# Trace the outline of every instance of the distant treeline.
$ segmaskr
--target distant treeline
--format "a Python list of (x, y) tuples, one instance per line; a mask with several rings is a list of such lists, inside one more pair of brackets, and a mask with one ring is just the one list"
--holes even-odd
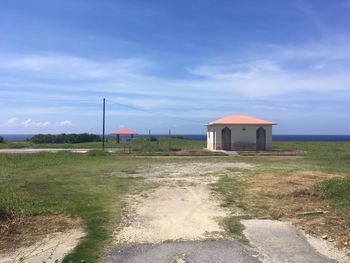
[(96, 142), (101, 141), (101, 139), (99, 135), (85, 133), (77, 134), (67, 134), (63, 133), (63, 134), (54, 135), (50, 134), (41, 134), (35, 135), (29, 140), (32, 142), (37, 144), (44, 143), (75, 143), (92, 142)]

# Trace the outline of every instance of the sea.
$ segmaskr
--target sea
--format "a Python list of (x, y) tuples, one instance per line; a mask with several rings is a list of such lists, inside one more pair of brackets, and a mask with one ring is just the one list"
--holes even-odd
[[(273, 141), (300, 142), (312, 141), (317, 142), (337, 142), (350, 141), (350, 135), (273, 135), (272, 138)], [(4, 139), (6, 141), (24, 141), (31, 138), (35, 134), (0, 134)], [(191, 140), (206, 141), (206, 134), (174, 134), (170, 137), (180, 137), (186, 139)], [(154, 137), (169, 137), (169, 135), (159, 134), (155, 134)], [(150, 136), (148, 134), (146, 135), (137, 135), (136, 137), (142, 138)], [(106, 138), (112, 138), (112, 135), (107, 135)]]

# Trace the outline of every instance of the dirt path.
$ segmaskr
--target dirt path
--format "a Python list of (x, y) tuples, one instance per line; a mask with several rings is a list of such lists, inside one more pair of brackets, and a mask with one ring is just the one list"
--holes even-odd
[[(212, 262), (232, 262), (232, 256), (239, 262), (297, 262), (344, 262), (341, 254), (327, 252), (313, 243), (290, 223), (270, 220), (243, 220), (246, 229), (244, 233), (254, 247), (254, 250), (224, 239), (229, 239), (220, 221), (234, 211), (229, 211), (220, 206), (219, 201), (210, 190), (210, 184), (216, 181), (221, 175), (241, 176), (245, 169), (254, 169), (254, 166), (244, 163), (235, 163), (223, 162), (213, 163), (190, 160), (180, 162), (167, 162), (146, 167), (135, 168), (127, 172), (132, 176), (143, 176), (147, 182), (155, 183), (160, 186), (148, 191), (129, 196), (127, 200), (129, 209), (122, 225), (115, 231), (114, 240), (117, 247), (105, 255), (104, 262), (145, 262), (145, 258), (154, 262), (179, 262), (183, 263)], [(215, 260), (209, 257), (215, 254)], [(219, 241), (210, 243), (213, 239)], [(240, 259), (241, 254), (245, 257)]]
[(141, 174), (136, 172), (135, 176), (143, 176), (149, 181), (155, 182), (161, 185), (149, 193), (145, 194), (129, 196), (128, 201), (129, 213), (120, 229), (116, 231), (114, 240), (117, 244), (126, 243), (157, 243), (172, 240), (200, 240), (212, 238), (224, 238), (225, 232), (219, 220), (228, 215), (228, 211), (221, 207), (218, 200), (212, 194), (209, 188), (209, 184), (217, 181), (217, 176), (213, 173), (223, 173), (228, 168), (248, 168), (252, 167), (243, 163), (206, 163), (198, 162), (168, 163), (159, 164), (149, 167)]

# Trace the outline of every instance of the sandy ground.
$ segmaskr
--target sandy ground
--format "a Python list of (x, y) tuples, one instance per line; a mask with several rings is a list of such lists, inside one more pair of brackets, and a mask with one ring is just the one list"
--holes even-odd
[(346, 253), (345, 251), (340, 250), (336, 248), (335, 247), (330, 241), (314, 237), (310, 235), (306, 234), (302, 231), (301, 231), (304, 235), (308, 242), (320, 253), (325, 256), (335, 260), (341, 263), (348, 263), (350, 262), (350, 258)]
[(183, 159), (182, 163), (178, 162), (168, 162), (164, 161), (163, 163), (151, 164), (147, 166), (134, 167), (130, 170), (109, 173), (108, 175), (115, 176), (125, 176), (125, 172), (129, 176), (142, 176), (148, 179), (156, 178), (157, 179), (182, 179), (192, 177), (196, 178), (200, 176), (206, 177), (217, 174), (217, 173), (224, 174), (227, 169), (251, 169), (255, 167), (251, 164), (240, 162), (235, 163), (225, 162), (206, 162), (189, 160)]
[(115, 241), (118, 243), (157, 243), (168, 240), (197, 240), (212, 237), (218, 237), (223, 235), (223, 228), (218, 224), (218, 219), (227, 215), (226, 211), (220, 208), (217, 203), (210, 194), (206, 185), (195, 185), (197, 186), (175, 187), (167, 186), (161, 187), (150, 193), (145, 200), (136, 199), (141, 202), (136, 202), (131, 205), (135, 212), (132, 218), (131, 224), (124, 227), (121, 230), (116, 236)]
[(254, 219), (252, 220), (243, 220), (242, 222), (245, 227), (244, 234), (256, 248), (260, 255), (261, 262), (276, 263), (285, 262), (296, 263), (303, 262), (316, 263), (349, 262), (349, 258), (346, 258), (345, 254), (319, 239), (304, 235), (304, 233), (296, 229), (290, 222), (286, 222), (270, 220), (260, 220)]
[(79, 241), (85, 234), (83, 230), (79, 228), (75, 229), (72, 229), (66, 232), (57, 232), (49, 235), (45, 238), (31, 246), (18, 249), (16, 251), (4, 254), (0, 254), (0, 263), (11, 263), (20, 262), (29, 263), (38, 263), (43, 262), (48, 263), (61, 262), (65, 255), (72, 251)]
[(135, 176), (143, 176), (150, 181), (160, 183), (160, 186), (149, 193), (129, 196), (128, 201), (129, 213), (124, 222), (116, 232), (114, 240), (116, 244), (125, 243), (157, 243), (172, 240), (199, 240), (213, 238), (223, 238), (225, 233), (223, 228), (220, 223), (220, 219), (228, 215), (228, 211), (219, 206), (219, 202), (210, 191), (208, 185), (217, 180), (217, 176), (212, 174), (221, 172), (224, 173), (227, 168), (235, 168), (248, 169), (253, 166), (243, 163), (207, 163), (198, 162), (169, 163), (157, 164), (157, 166), (149, 166), (148, 169), (144, 169), (142, 175), (135, 170)]

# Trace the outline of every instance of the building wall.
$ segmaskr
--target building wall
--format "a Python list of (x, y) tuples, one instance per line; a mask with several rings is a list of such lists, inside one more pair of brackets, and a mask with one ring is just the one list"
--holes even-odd
[(212, 125), (208, 126), (207, 139), (207, 148), (210, 150), (222, 150), (222, 142), (221, 133), (223, 128), (227, 127), (231, 129), (231, 150), (256, 150), (256, 130), (263, 126), (266, 132), (266, 150), (272, 150), (272, 125)]

